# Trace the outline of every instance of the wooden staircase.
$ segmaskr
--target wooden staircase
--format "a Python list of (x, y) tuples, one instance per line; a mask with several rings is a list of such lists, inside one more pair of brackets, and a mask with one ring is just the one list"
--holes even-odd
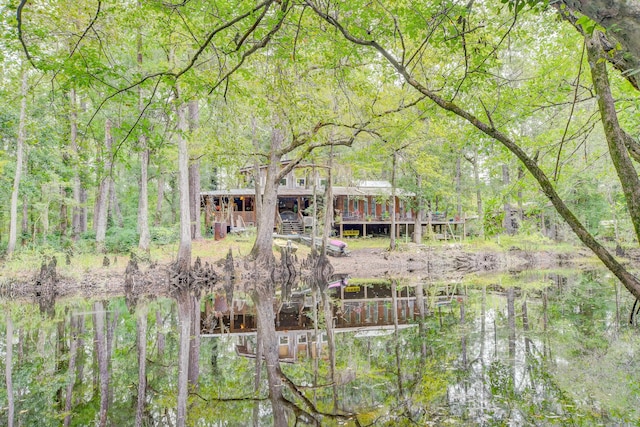
[(293, 220), (282, 220), (282, 227), (281, 234), (286, 235), (296, 234), (301, 235), (304, 233), (304, 226), (301, 221)]

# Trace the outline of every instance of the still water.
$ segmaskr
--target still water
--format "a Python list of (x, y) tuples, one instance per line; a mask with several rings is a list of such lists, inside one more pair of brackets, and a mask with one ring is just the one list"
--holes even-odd
[[(299, 302), (282, 303), (277, 321), (278, 349), (283, 373), (288, 379), (283, 391), (290, 425), (624, 425), (640, 425), (640, 340), (638, 327), (628, 322), (633, 300), (605, 271), (555, 270), (468, 276), (455, 282), (413, 283), (407, 279), (390, 284), (354, 280), (335, 291), (332, 307), (335, 358), (330, 357), (324, 314), (308, 310), (312, 296), (301, 292)], [(41, 314), (37, 301), (3, 301), (0, 349), (6, 379), (12, 380), (0, 393), (0, 424), (7, 425), (9, 384), (13, 388), (14, 426), (99, 425), (101, 404), (107, 407), (107, 426), (134, 426), (139, 392), (139, 354), (147, 361), (142, 426), (163, 426), (176, 424), (179, 332), (177, 307), (173, 299), (142, 298), (133, 314), (129, 312), (123, 297), (103, 301), (57, 300), (54, 313)], [(186, 425), (203, 426), (273, 425), (265, 371), (257, 376), (256, 354), (259, 341), (253, 329), (250, 300), (239, 295), (229, 304), (214, 296), (203, 296), (198, 382), (190, 389)], [(100, 356), (107, 367), (100, 379)]]

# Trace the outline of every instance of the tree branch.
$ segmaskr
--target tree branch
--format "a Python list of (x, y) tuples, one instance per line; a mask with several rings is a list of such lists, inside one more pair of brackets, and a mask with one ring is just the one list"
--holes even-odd
[(37, 67), (29, 53), (29, 52), (23, 37), (22, 26), (22, 11), (28, 0), (21, 0), (17, 8), (16, 14), (17, 24), (18, 37), (26, 56), (26, 57), (33, 67), (37, 69)]

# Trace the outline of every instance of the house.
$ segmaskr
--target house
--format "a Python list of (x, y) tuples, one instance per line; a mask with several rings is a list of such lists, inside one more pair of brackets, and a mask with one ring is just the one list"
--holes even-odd
[[(397, 236), (403, 235), (410, 236), (415, 229), (417, 214), (409, 202), (415, 194), (399, 188), (395, 189), (395, 210), (392, 201), (392, 185), (386, 181), (361, 181), (348, 186), (332, 186), (335, 235), (342, 237), (364, 237), (374, 235), (389, 235), (393, 219), (395, 220)], [(281, 180), (278, 190), (278, 208), (276, 213), (275, 232), (286, 235), (303, 235), (314, 225), (313, 208), (314, 200), (319, 204), (323, 203), (326, 179), (314, 170), (325, 170), (313, 165), (302, 165), (297, 166)], [(244, 179), (245, 187), (201, 192), (201, 204), (204, 208), (206, 230), (214, 230), (215, 224), (222, 224), (230, 230), (256, 225), (254, 174), (254, 168), (246, 168), (239, 172)], [(448, 218), (432, 214), (420, 220), (420, 226), (430, 228), (436, 237), (447, 238), (463, 238), (465, 233), (465, 218)], [(267, 168), (263, 165), (260, 169), (260, 188), (264, 188)], [(281, 166), (285, 166), (290, 162), (284, 161)]]

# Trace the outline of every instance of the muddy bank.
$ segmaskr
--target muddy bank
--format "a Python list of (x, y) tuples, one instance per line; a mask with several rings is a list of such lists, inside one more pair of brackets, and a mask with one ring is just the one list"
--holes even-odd
[(422, 279), (432, 280), (445, 279), (455, 279), (471, 273), (491, 271), (520, 271), (530, 269), (547, 269), (572, 265), (576, 260), (589, 255), (581, 250), (571, 254), (542, 251), (531, 252), (513, 248), (505, 252), (475, 252), (465, 251), (461, 245), (452, 244), (447, 246), (430, 247), (423, 245), (404, 245), (401, 250), (390, 252), (383, 249), (365, 249), (352, 252), (349, 257), (337, 258), (331, 258), (336, 272), (348, 274), (352, 277), (410, 277), (417, 280)]
[[(472, 252), (464, 249), (461, 245), (452, 244), (444, 246), (432, 247), (421, 245), (403, 245), (400, 250), (393, 252), (377, 248), (372, 248), (353, 250), (348, 257), (329, 257), (335, 273), (360, 278), (409, 278), (415, 280), (455, 280), (472, 273), (497, 271), (520, 271), (528, 269), (547, 269), (575, 265), (576, 261), (590, 255), (586, 250), (577, 250), (571, 254), (542, 251), (531, 252), (513, 248), (505, 252)], [(0, 298), (39, 298), (45, 294), (48, 298), (83, 297), (88, 298), (120, 296), (125, 294), (125, 283), (134, 287), (136, 295), (152, 297), (169, 296), (170, 264), (140, 264), (138, 273), (132, 278), (125, 280), (124, 262), (120, 261), (118, 266), (105, 266), (84, 272), (80, 277), (69, 277), (47, 270), (38, 271), (31, 277), (5, 278), (0, 285)], [(207, 260), (220, 278), (224, 276), (224, 259), (218, 260)], [(238, 272), (247, 268), (241, 258), (235, 261)], [(211, 291), (223, 286), (224, 280), (212, 284)], [(241, 278), (235, 286), (242, 291), (246, 285)], [(300, 266), (302, 259), (295, 261)], [(299, 258), (305, 258), (303, 254), (299, 254)], [(242, 278), (243, 273), (236, 276)]]

